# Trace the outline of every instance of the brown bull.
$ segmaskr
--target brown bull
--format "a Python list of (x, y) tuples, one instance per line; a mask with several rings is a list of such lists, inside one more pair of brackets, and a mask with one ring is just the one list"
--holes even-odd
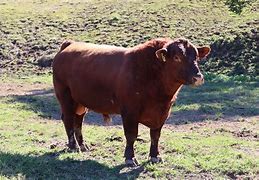
[(197, 48), (186, 39), (155, 39), (131, 48), (127, 48), (103, 45), (99, 45), (68, 41), (63, 43), (60, 50), (54, 58), (53, 67), (53, 79), (56, 96), (61, 106), (62, 116), (68, 138), (68, 142), (69, 148), (76, 148), (76, 140), (82, 152), (86, 150), (81, 131), (83, 118), (88, 109), (103, 114), (105, 119), (109, 118), (108, 114), (121, 114), (123, 122), (124, 132), (126, 139), (125, 157), (127, 165), (136, 165), (133, 146), (138, 134), (138, 124), (141, 123), (150, 128), (151, 145), (149, 154), (152, 162), (158, 162), (162, 159), (159, 156), (158, 145), (161, 129), (165, 122), (169, 114), (171, 108), (182, 85), (192, 85), (197, 86), (203, 83), (203, 76), (198, 67), (198, 61), (208, 55), (210, 51), (210, 47), (199, 47)]

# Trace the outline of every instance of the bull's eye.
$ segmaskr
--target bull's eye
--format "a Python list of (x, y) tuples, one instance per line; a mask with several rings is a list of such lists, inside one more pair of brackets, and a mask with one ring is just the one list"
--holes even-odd
[(175, 60), (173, 61), (180, 62), (181, 62), (181, 58), (179, 56), (175, 55), (173, 59)]

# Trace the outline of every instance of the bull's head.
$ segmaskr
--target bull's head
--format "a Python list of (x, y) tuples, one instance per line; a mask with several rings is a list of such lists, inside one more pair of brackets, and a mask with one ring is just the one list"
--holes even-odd
[(181, 39), (177, 39), (168, 43), (164, 45), (164, 47), (156, 51), (156, 55), (159, 60), (164, 62), (165, 66), (165, 72), (170, 79), (173, 79), (182, 84), (189, 85), (198, 86), (204, 83), (204, 79), (202, 74), (198, 66), (198, 62), (209, 54), (211, 48), (207, 47), (196, 47), (191, 43), (187, 40), (182, 38)]

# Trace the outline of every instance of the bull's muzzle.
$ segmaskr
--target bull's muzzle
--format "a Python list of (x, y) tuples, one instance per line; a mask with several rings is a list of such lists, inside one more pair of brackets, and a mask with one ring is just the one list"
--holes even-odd
[(196, 75), (192, 77), (192, 85), (195, 86), (199, 86), (203, 84), (204, 82), (204, 77), (201, 73), (197, 73)]

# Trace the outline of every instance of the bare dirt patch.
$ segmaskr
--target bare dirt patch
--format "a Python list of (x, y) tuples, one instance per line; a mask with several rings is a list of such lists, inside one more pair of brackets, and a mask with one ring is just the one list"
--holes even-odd
[(0, 90), (0, 97), (15, 95), (34, 95), (42, 93), (46, 91), (51, 88), (51, 85), (46, 85), (48, 84), (38, 82), (30, 84), (28, 83), (16, 83), (10, 82), (12, 83), (5, 82), (3, 83), (1, 83)]
[(173, 125), (167, 124), (166, 123), (165, 128), (171, 129), (172, 131), (183, 132), (189, 131), (201, 133), (205, 134), (203, 135), (228, 133), (238, 138), (244, 139), (251, 140), (259, 141), (259, 133), (258, 128), (259, 130), (259, 126), (258, 119), (259, 121), (259, 116), (253, 116), (255, 117), (244, 118), (243, 117), (241, 122), (238, 118), (232, 121), (231, 121), (224, 119), (217, 121), (213, 121), (195, 122), (187, 124)]

